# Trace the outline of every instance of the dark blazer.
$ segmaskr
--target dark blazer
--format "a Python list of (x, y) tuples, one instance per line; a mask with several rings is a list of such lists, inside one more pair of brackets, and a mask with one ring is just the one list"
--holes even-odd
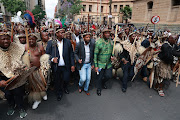
[[(70, 69), (71, 66), (74, 66), (75, 62), (74, 64), (74, 55), (72, 47), (70, 40), (64, 38), (63, 41), (63, 56), (62, 54), (65, 63), (65, 67), (69, 69)], [(49, 54), (50, 56), (50, 60), (53, 58), (58, 57), (58, 62), (60, 58), (59, 51), (57, 45), (57, 43), (55, 41), (51, 40), (49, 41), (48, 41), (46, 49), (46, 54)], [(52, 65), (52, 69), (55, 73), (57, 70), (57, 68), (58, 64), (56, 64), (52, 62), (51, 61)]]
[[(85, 52), (84, 41), (82, 40), (80, 44), (80, 42), (76, 44), (75, 53), (75, 58), (77, 62), (77, 66), (76, 66), (78, 71), (79, 70), (80, 70), (85, 61)], [(90, 61), (91, 65), (94, 65), (94, 60), (93, 62), (94, 56), (95, 41), (92, 39), (91, 38), (90, 45)], [(82, 64), (79, 64), (78, 60), (81, 59), (82, 59)]]

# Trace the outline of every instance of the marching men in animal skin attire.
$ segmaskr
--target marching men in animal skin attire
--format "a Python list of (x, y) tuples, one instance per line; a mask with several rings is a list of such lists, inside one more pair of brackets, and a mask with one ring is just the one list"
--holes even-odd
[[(41, 99), (46, 100), (47, 100), (47, 96), (46, 91), (47, 84), (45, 79), (47, 76), (47, 72), (50, 66), (48, 62), (49, 62), (49, 55), (45, 54), (44, 48), (43, 48), (42, 44), (37, 43), (37, 37), (34, 33), (30, 33), (28, 37), (29, 41), (29, 49), (27, 43), (25, 47), (27, 52), (26, 53), (23, 57), (23, 61), (29, 68), (35, 66), (38, 68), (38, 69), (33, 72), (29, 77), (28, 79), (29, 83), (29, 92), (28, 99), (31, 104), (33, 101), (32, 109), (36, 109), (41, 102)], [(29, 54), (28, 52), (29, 50)]]
[[(126, 92), (127, 86), (128, 81), (131, 81), (134, 75), (134, 68), (135, 62), (139, 55), (143, 53), (145, 50), (145, 48), (141, 46), (141, 42), (137, 40), (136, 34), (135, 33), (131, 33), (129, 36), (129, 40), (127, 40), (120, 42), (122, 46), (123, 50), (123, 51), (124, 52), (120, 53), (119, 58), (120, 58), (120, 62), (123, 72), (122, 87), (122, 91), (125, 92)], [(146, 67), (145, 65), (142, 69), (141, 74), (142, 72), (143, 80), (146, 81), (147, 81), (147, 74)]]
[[(9, 33), (5, 32), (1, 32), (0, 35), (0, 62), (1, 60), (0, 71), (1, 75), (0, 76), (0, 81), (8, 80), (8, 79), (20, 74), (20, 72), (21, 71), (17, 71), (17, 69), (21, 69), (22, 70), (21, 72), (24, 71), (24, 66), (22, 61), (22, 57), (24, 53), (25, 50), (23, 45), (12, 42), (11, 41)], [(20, 118), (24, 118), (27, 114), (24, 107), (24, 103), (23, 99), (24, 93), (24, 86), (22, 86), (11, 90), (5, 90), (5, 98), (6, 98), (9, 105), (7, 115), (13, 115), (15, 111), (15, 107), (17, 107), (20, 111), (19, 110), (20, 116)]]
[(155, 73), (156, 79), (155, 84), (155, 88), (158, 92), (158, 94), (162, 97), (166, 96), (165, 95), (163, 90), (165, 83), (164, 81), (166, 80), (170, 81), (168, 80), (172, 79), (172, 72), (171, 67), (173, 63), (174, 59), (174, 57), (180, 57), (180, 52), (178, 51), (177, 50), (176, 40), (176, 36), (169, 36), (167, 41), (164, 42), (161, 48), (161, 52), (159, 53), (156, 61), (157, 61), (157, 65), (155, 67)]

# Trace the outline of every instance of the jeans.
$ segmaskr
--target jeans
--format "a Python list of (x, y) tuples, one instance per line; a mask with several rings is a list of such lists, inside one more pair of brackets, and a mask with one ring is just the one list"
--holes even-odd
[(79, 70), (80, 79), (79, 83), (79, 87), (82, 87), (84, 84), (84, 91), (88, 91), (90, 81), (91, 77), (91, 64), (89, 63), (87, 64), (83, 64), (83, 65), (81, 69), (82, 70)]
[(112, 68), (107, 69), (106, 67), (105, 69), (101, 69), (101, 71), (100, 71), (98, 76), (97, 74), (97, 89), (100, 90), (102, 89), (102, 85), (104, 85), (108, 80), (112, 78)]

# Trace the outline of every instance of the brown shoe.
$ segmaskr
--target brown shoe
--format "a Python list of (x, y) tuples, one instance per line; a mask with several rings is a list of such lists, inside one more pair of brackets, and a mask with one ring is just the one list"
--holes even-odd
[(85, 91), (86, 95), (90, 96), (88, 95), (90, 95), (89, 91)]

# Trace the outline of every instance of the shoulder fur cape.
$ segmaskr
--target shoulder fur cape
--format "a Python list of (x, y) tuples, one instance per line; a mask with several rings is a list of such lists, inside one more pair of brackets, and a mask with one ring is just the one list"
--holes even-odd
[(15, 69), (22, 65), (23, 64), (21, 60), (22, 56), (24, 53), (25, 49), (23, 45), (12, 42), (9, 47), (8, 50), (9, 51), (4, 51), (0, 49), (0, 71), (8, 78), (13, 77), (15, 75), (14, 70)]

